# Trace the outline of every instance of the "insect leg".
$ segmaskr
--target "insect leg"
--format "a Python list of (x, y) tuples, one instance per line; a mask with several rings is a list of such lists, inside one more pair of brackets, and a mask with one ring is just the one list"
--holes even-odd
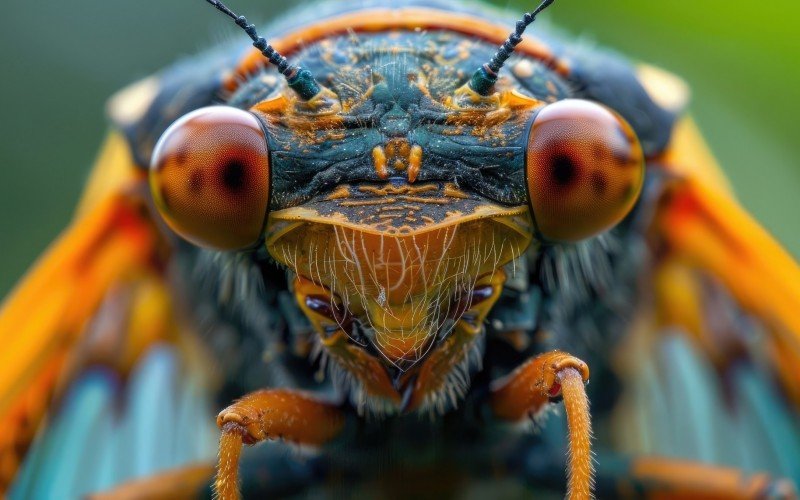
[(305, 445), (320, 446), (337, 436), (344, 426), (344, 416), (336, 406), (318, 400), (308, 395), (288, 390), (273, 389), (258, 391), (247, 395), (221, 412), (216, 421), (222, 432), (215, 489), (220, 500), (235, 499), (239, 497), (238, 471), (241, 448), (242, 444), (254, 444), (265, 440), (281, 438), (287, 441)]
[[(304, 491), (323, 480), (326, 472), (331, 466), (327, 455), (310, 456), (306, 454), (299, 456), (289, 450), (287, 445), (275, 444), (275, 446), (260, 447), (243, 456), (240, 465), (240, 480), (239, 488), (243, 498), (280, 498)], [(198, 462), (198, 463), (161, 472), (126, 482), (111, 489), (89, 495), (88, 500), (157, 499), (181, 499), (214, 498), (214, 484), (215, 464), (211, 462)]]
[(583, 387), (589, 376), (588, 366), (581, 360), (563, 352), (553, 351), (533, 358), (518, 368), (507, 377), (494, 383), (491, 394), (491, 407), (495, 416), (503, 420), (518, 421), (529, 415), (535, 415), (556, 397), (563, 396), (567, 413), (569, 432), (568, 499), (592, 498), (593, 468), (591, 449), (591, 424), (587, 397)]
[(204, 487), (213, 475), (213, 464), (198, 464), (167, 471), (123, 484), (109, 491), (90, 495), (89, 500), (108, 500), (130, 498), (195, 498), (202, 492)]
[(791, 482), (786, 480), (776, 480), (765, 473), (748, 473), (738, 469), (713, 466), (691, 461), (656, 457), (617, 457), (611, 456), (608, 460), (601, 458), (597, 477), (598, 495), (613, 497), (636, 497), (667, 496), (675, 498), (717, 498), (722, 499), (797, 498), (797, 492)]
[[(776, 478), (764, 473), (747, 472), (740, 469), (711, 465), (689, 460), (650, 456), (635, 456), (600, 450), (597, 455), (597, 468), (594, 478), (594, 493), (597, 498), (685, 498), (754, 500), (759, 499), (798, 499), (796, 488), (790, 480)], [(556, 489), (563, 487), (564, 461), (553, 454), (548, 460), (541, 460), (541, 450), (528, 448), (515, 459), (521, 466), (517, 472), (522, 480)]]

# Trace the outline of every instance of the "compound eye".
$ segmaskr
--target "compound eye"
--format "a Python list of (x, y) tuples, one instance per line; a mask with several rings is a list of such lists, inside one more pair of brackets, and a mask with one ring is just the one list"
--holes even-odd
[(552, 242), (576, 242), (600, 233), (616, 225), (631, 211), (642, 189), (645, 170), (643, 152), (637, 137), (629, 125), (617, 114), (605, 107), (588, 101), (574, 99), (560, 101), (546, 106), (535, 116), (529, 132), (526, 159), (526, 173), (529, 198), (538, 230), (545, 239)]
[(270, 189), (270, 167), (266, 136), (259, 120), (251, 113), (231, 107), (215, 106), (193, 111), (177, 121), (166, 130), (157, 143), (153, 156), (149, 177), (151, 190), (159, 211), (169, 227), (182, 237), (196, 245), (224, 250), (242, 249), (256, 244), (260, 239), (267, 215)]

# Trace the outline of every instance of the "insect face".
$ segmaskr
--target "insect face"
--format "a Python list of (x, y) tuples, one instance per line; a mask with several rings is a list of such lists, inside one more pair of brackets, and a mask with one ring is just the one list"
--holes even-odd
[[(64, 474), (64, 457), (114, 465), (114, 484), (143, 474), (142, 466), (172, 467), (163, 457), (200, 464), (122, 486), (110, 496), (193, 496), (214, 472), (210, 456), (198, 448), (211, 399), (228, 404), (215, 419), (221, 434), (214, 487), (217, 499), (240, 499), (239, 487), (260, 497), (338, 490), (343, 477), (356, 494), (463, 495), (471, 486), (522, 485), (538, 496), (558, 487), (567, 468), (567, 498), (593, 497), (593, 440), (600, 446), (596, 496), (762, 497), (793, 494), (784, 484), (753, 475), (676, 460), (635, 456), (655, 452), (725, 463), (741, 450), (740, 464), (795, 472), (790, 399), (797, 394), (796, 360), (800, 270), (736, 203), (689, 121), (679, 117), (688, 95), (613, 55), (547, 36), (522, 40), (523, 32), (553, 0), (522, 16), (513, 27), (456, 2), (322, 3), (291, 19), (272, 47), (247, 20), (217, 0), (206, 0), (245, 31), (257, 51), (221, 50), (167, 70), (113, 99), (112, 117), (115, 127), (71, 227), (0, 310), (10, 346), (0, 386), (0, 491), (20, 472), (10, 496), (80, 496), (113, 483), (109, 474)], [(569, 437), (519, 435), (498, 424), (540, 419), (563, 400)], [(312, 460), (300, 460), (280, 448), (242, 455), (242, 446), (275, 439), (323, 449)], [(743, 436), (745, 445), (714, 442), (712, 428)], [(449, 415), (426, 422), (402, 414)], [(168, 228), (197, 247), (173, 239)], [(647, 195), (641, 198), (647, 158)], [(152, 206), (167, 225), (154, 223)], [(29, 461), (21, 455), (33, 443)]]
[[(436, 57), (419, 52), (415, 35), (397, 40), (362, 40), (362, 48), (352, 48), (346, 39), (337, 40), (306, 64), (325, 67), (315, 61), (350, 61), (353, 66), (318, 71), (337, 103), (311, 111), (302, 103), (287, 106), (280, 114), (264, 115), (275, 128), (276, 152), (292, 171), (309, 177), (303, 184), (317, 187), (295, 205), (273, 212), (266, 242), (271, 255), (298, 275), (325, 289), (314, 293), (346, 309), (355, 321), (341, 327), (346, 335), (385, 363), (392, 379), (416, 365), (437, 343), (451, 334), (466, 313), (479, 325), (482, 319), (464, 307), (480, 279), (521, 255), (531, 239), (531, 227), (523, 201), (507, 206), (481, 193), (459, 187), (480, 172), (455, 158), (475, 156), (472, 150), (506, 142), (499, 130), (492, 138), (473, 134), (467, 119), (482, 122), (491, 109), (458, 110), (447, 102), (459, 85), (456, 68), (448, 70), (436, 65)], [(337, 324), (310, 311), (310, 315), (335, 331)], [(509, 160), (519, 156), (513, 148), (505, 147)], [(300, 144), (306, 155), (299, 159), (294, 148)], [(501, 120), (484, 128), (499, 127)], [(299, 303), (309, 302), (300, 294)]]
[[(430, 34), (399, 32), (394, 35), (361, 35), (356, 45), (349, 36), (335, 37), (298, 56), (321, 83), (320, 93), (307, 100), (265, 70), (239, 83), (229, 96), (230, 107), (210, 108), (181, 120), (165, 134), (156, 153), (152, 183), (159, 206), (172, 227), (192, 241), (218, 248), (237, 249), (258, 242), (267, 198), (271, 209), (263, 236), (268, 253), (295, 276), (295, 297), (318, 332), (323, 351), (352, 379), (365, 383), (378, 367), (384, 382), (374, 391), (396, 408), (402, 400), (423, 401), (423, 396), (408, 397), (407, 392), (430, 394), (447, 389), (444, 376), (432, 379), (427, 387), (411, 387), (412, 374), (424, 371), (427, 358), (453, 343), (465, 352), (478, 348), (482, 323), (503, 289), (503, 267), (521, 256), (533, 241), (578, 241), (614, 226), (633, 206), (643, 182), (643, 159), (637, 138), (621, 118), (597, 104), (568, 99), (567, 83), (545, 65), (533, 66), (547, 84), (540, 93), (520, 92), (511, 77), (501, 78), (486, 96), (471, 89), (469, 74), (494, 48), (450, 33)], [(198, 175), (224, 181), (232, 161), (243, 168), (241, 200), (219, 194), (229, 188), (225, 182), (202, 184), (204, 191), (190, 192)], [(189, 151), (190, 166), (181, 171), (177, 161), (181, 151)], [(452, 368), (470, 361), (456, 357), (446, 365)], [(177, 185), (187, 194), (181, 198), (174, 194)]]

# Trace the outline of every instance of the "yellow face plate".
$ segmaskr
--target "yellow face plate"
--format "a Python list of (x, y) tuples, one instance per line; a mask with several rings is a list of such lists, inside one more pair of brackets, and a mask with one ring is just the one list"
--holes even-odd
[(449, 185), (428, 184), (419, 186), (347, 187), (322, 200), (271, 214), (266, 244), (271, 255), (298, 275), (324, 288), (339, 307), (346, 310), (370, 329), (374, 346), (393, 364), (417, 362), (426, 353), (433, 339), (448, 320), (457, 321), (469, 307), (465, 303), (481, 279), (492, 274), (522, 254), (531, 242), (531, 223), (526, 207), (503, 207), (464, 193)]

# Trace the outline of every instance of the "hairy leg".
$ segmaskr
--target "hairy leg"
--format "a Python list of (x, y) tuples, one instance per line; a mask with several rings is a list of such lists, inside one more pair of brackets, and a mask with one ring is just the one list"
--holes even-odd
[(657, 498), (677, 497), (688, 498), (725, 499), (758, 499), (765, 498), (788, 499), (797, 498), (797, 493), (790, 481), (775, 480), (766, 474), (756, 473), (747, 473), (736, 469), (713, 466), (690, 461), (653, 457), (637, 457), (628, 462), (627, 474), (615, 481), (615, 490), (608, 493), (626, 497), (646, 496)]
[(90, 500), (125, 500), (141, 498), (154, 499), (172, 499), (176, 500), (185, 499), (194, 499), (200, 496), (209, 479), (213, 476), (213, 463), (192, 465), (171, 470), (125, 483), (109, 491), (88, 496)]
[(568, 499), (587, 499), (592, 497), (593, 467), (591, 452), (591, 425), (588, 400), (583, 386), (589, 377), (588, 366), (582, 361), (568, 354), (558, 351), (554, 351), (537, 356), (523, 364), (507, 377), (494, 383), (492, 387), (490, 403), (495, 416), (501, 419), (514, 422), (536, 414), (555, 398), (563, 395), (567, 415), (569, 430)]
[[(255, 448), (243, 456), (240, 465), (240, 490), (244, 498), (279, 498), (300, 494), (320, 484), (328, 478), (328, 472), (331, 467), (328, 456), (323, 453), (311, 456), (304, 454), (299, 455), (290, 451), (287, 445), (275, 442), (274, 445)], [(112, 489), (90, 495), (89, 500), (133, 500), (137, 499), (160, 500), (194, 500), (214, 498), (214, 486), (215, 464), (210, 462), (176, 468), (133, 480), (117, 486)]]
[[(683, 498), (715, 500), (732, 499), (743, 500), (767, 499), (797, 499), (797, 492), (791, 481), (773, 478), (764, 473), (748, 473), (737, 469), (715, 466), (686, 460), (647, 456), (631, 456), (602, 451), (598, 454), (595, 493), (600, 498)], [(564, 461), (554, 457), (551, 461), (529, 460), (521, 455), (516, 462), (522, 467), (517, 471), (521, 479), (534, 484), (544, 484), (555, 489), (562, 487), (564, 479)]]
[(317, 400), (310, 395), (288, 390), (275, 389), (258, 391), (247, 395), (221, 412), (216, 421), (222, 432), (220, 443), (219, 461), (215, 486), (218, 497), (222, 500), (239, 499), (238, 469), (242, 444), (254, 444), (265, 440), (280, 439), (303, 445), (320, 446), (337, 436), (344, 426), (344, 416), (337, 406)]

